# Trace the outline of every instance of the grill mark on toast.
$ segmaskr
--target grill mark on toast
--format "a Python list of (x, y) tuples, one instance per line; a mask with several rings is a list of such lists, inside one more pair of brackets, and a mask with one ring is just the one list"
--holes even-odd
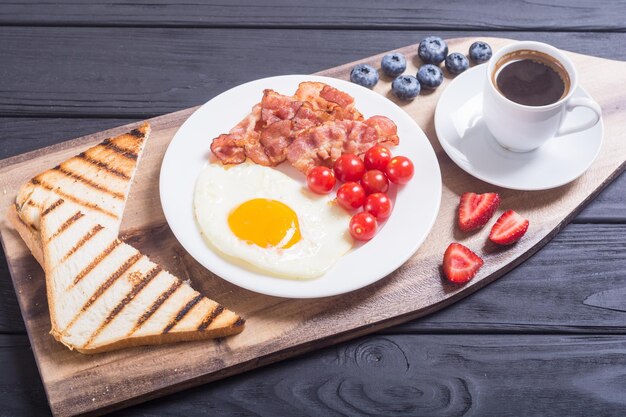
[(60, 263), (64, 262), (73, 254), (77, 251), (87, 242), (92, 238), (99, 232), (105, 228), (97, 223), (92, 229), (83, 236), (80, 239), (68, 252), (61, 260)]
[(166, 334), (179, 322), (186, 316), (186, 314), (204, 297), (200, 294), (189, 301), (184, 307), (180, 309), (176, 316), (169, 322), (167, 326), (163, 329), (162, 334)]
[(146, 135), (138, 128), (137, 128), (130, 131), (129, 134), (136, 137), (137, 138), (142, 138)]
[(52, 241), (54, 239), (64, 232), (71, 225), (79, 219), (84, 216), (84, 215), (81, 211), (77, 212), (65, 221), (59, 228), (47, 241), (48, 242)]
[(155, 300), (148, 310), (146, 310), (138, 320), (133, 329), (129, 332), (127, 336), (129, 336), (139, 329), (164, 303), (182, 284), (182, 281), (177, 279), (174, 283)]
[(29, 227), (32, 231), (39, 232), (39, 231), (35, 225), (32, 222), (28, 221), (28, 222), (21, 218), (19, 212), (20, 214), (21, 209), (18, 203), (16, 201), (14, 204), (15, 209), (18, 214), (18, 220), (23, 224)]
[(240, 317), (238, 317), (238, 318), (234, 324), (232, 325), (235, 327), (239, 327), (244, 325), (246, 321), (244, 318)]
[(156, 265), (145, 275), (138, 281), (134, 283), (132, 288), (108, 315), (103, 322), (92, 334), (84, 346), (84, 348), (88, 347), (97, 337), (113, 320), (152, 280), (154, 278), (164, 269), (158, 265)]
[[(114, 213), (109, 212), (109, 211), (102, 208), (96, 204), (82, 200), (79, 198), (72, 195), (66, 193), (62, 191), (59, 187), (55, 188), (49, 184), (37, 179), (32, 179), (31, 182), (59, 195), (65, 199), (77, 204), (100, 212), (115, 219), (118, 219), (118, 216)], [(41, 214), (45, 216), (50, 208), (57, 208), (51, 206)], [(64, 201), (61, 198), (60, 201)]]
[(126, 180), (132, 179), (126, 174), (109, 166), (109, 165), (104, 162), (95, 159), (85, 154), (85, 152), (79, 153), (77, 157), (82, 159), (93, 165), (105, 170), (110, 173)]
[(20, 207), (18, 203), (16, 202), (14, 205), (15, 209), (18, 214), (18, 220), (23, 224), (29, 227), (32, 231), (36, 232), (40, 232), (39, 231), (35, 226), (34, 224), (29, 221), (28, 222), (23, 219), (19, 216), (20, 211)]
[(73, 318), (64, 330), (65, 331), (72, 327), (85, 311), (95, 303), (102, 294), (104, 294), (109, 287), (135, 264), (143, 256), (138, 252), (129, 258), (114, 272), (109, 276), (105, 282), (100, 285), (92, 295), (84, 304), (79, 311)]
[(32, 207), (36, 208), (40, 208), (40, 205), (36, 203), (32, 200), (29, 198), (26, 202), (25, 204)]
[(104, 185), (100, 184), (81, 175), (80, 174), (59, 165), (53, 168), (54, 170), (58, 171), (66, 176), (76, 180), (93, 188), (99, 191), (103, 192), (112, 196), (115, 198), (123, 200), (125, 199), (125, 194), (121, 193), (111, 190)]
[(100, 144), (100, 145), (109, 149), (125, 157), (130, 159), (137, 160), (138, 156), (137, 154), (130, 150), (125, 149), (114, 144), (110, 139), (107, 139)]
[[(62, 199), (58, 199), (41, 213), (41, 217), (45, 217), (46, 216), (53, 211), (62, 204), (63, 204), (64, 200)], [(33, 178), (31, 182), (36, 185), (40, 185), (41, 183), (37, 180)]]
[(77, 275), (68, 289), (70, 289), (76, 285), (79, 282), (100, 263), (104, 259), (118, 246), (122, 243), (119, 239), (115, 239), (114, 241), (97, 256), (81, 271)]
[(224, 307), (218, 304), (201, 322), (197, 329), (199, 331), (203, 331), (208, 328), (213, 321), (224, 311)]

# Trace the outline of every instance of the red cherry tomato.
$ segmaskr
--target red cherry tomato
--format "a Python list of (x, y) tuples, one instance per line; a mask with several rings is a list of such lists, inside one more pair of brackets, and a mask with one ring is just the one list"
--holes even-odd
[(367, 194), (378, 193), (383, 193), (387, 191), (389, 186), (389, 182), (386, 176), (382, 171), (376, 170), (371, 170), (366, 172), (361, 179), (361, 184), (363, 188)]
[(336, 182), (335, 175), (331, 169), (323, 166), (317, 166), (311, 169), (307, 175), (307, 183), (310, 190), (316, 193), (321, 194), (327, 194), (331, 192)]
[(375, 216), (377, 220), (383, 220), (388, 218), (391, 214), (393, 206), (392, 200), (384, 193), (375, 193), (369, 195), (366, 199), (364, 206), (364, 211), (368, 212)]
[(335, 174), (338, 179), (343, 182), (351, 182), (360, 180), (365, 171), (365, 166), (362, 160), (357, 155), (351, 154), (344, 154), (335, 161), (334, 168)]
[(391, 159), (386, 168), (386, 172), (388, 179), (392, 182), (396, 184), (405, 184), (410, 181), (414, 174), (414, 168), (413, 164), (409, 158), (402, 156), (396, 156)]
[(348, 182), (339, 187), (337, 194), (337, 200), (340, 206), (341, 206), (347, 210), (352, 210), (357, 209), (363, 205), (366, 198), (366, 194), (363, 188), (359, 183), (353, 182)]
[(368, 150), (365, 154), (364, 159), (364, 163), (367, 170), (371, 170), (376, 169), (384, 172), (388, 163), (391, 159), (392, 155), (389, 149), (384, 146), (380, 145), (375, 145)]
[(371, 213), (365, 212), (359, 212), (352, 217), (350, 223), (349, 227), (351, 235), (354, 239), (362, 241), (367, 241), (374, 237), (376, 233), (378, 227), (376, 219)]

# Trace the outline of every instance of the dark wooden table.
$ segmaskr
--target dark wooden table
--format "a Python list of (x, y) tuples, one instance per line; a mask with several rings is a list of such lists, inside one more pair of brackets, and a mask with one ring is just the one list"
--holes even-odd
[[(432, 33), (443, 37), (494, 36), (545, 41), (566, 50), (626, 61), (626, 2), (605, 0), (599, 2), (560, 0), (551, 2), (493, 1), (346, 1), (292, 2), (285, 0), (186, 2), (180, 5), (172, 0), (137, 0), (128, 5), (91, 1), (80, 2), (46, 1), (39, 4), (0, 0), (0, 158), (7, 157), (89, 133), (203, 103), (220, 92), (245, 81), (278, 74), (313, 72), (415, 42)], [(324, 350), (117, 412), (118, 416), (180, 415), (269, 416), (401, 415), (422, 416), (624, 416), (626, 410), (626, 176), (619, 177), (554, 239), (524, 264), (486, 288), (437, 314)], [(22, 321), (5, 261), (0, 262), (0, 416), (42, 416), (50, 413)]]

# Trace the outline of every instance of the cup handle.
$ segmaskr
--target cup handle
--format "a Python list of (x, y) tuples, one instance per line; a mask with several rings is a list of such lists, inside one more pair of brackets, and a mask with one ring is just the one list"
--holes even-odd
[(555, 136), (561, 136), (585, 130), (597, 124), (601, 117), (601, 107), (594, 101), (588, 98), (578, 98), (571, 98), (567, 103), (565, 108), (568, 113), (577, 107), (586, 107), (593, 111), (595, 115), (595, 119), (566, 128), (563, 127), (563, 120)]

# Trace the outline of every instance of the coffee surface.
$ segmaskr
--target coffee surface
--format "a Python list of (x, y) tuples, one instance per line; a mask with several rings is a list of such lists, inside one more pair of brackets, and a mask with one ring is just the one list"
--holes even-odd
[(541, 106), (555, 103), (567, 94), (567, 86), (561, 75), (550, 65), (539, 60), (527, 58), (528, 59), (513, 60), (504, 64), (496, 75), (496, 86), (503, 96), (510, 100), (523, 105), (532, 106)]

